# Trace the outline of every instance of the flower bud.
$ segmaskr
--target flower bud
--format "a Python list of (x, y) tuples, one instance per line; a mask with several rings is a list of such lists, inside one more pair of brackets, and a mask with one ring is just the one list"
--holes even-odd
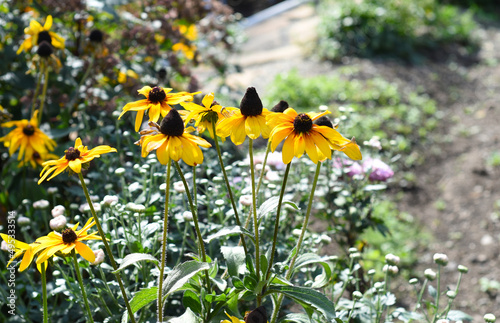
[(27, 217), (23, 216), (19, 216), (17, 219), (17, 224), (22, 227), (22, 226), (26, 226), (30, 224), (31, 220)]
[(446, 296), (450, 299), (455, 299), (457, 295), (458, 294), (454, 291), (450, 291), (452, 290), (446, 292)]
[(468, 267), (462, 265), (458, 265), (458, 271), (462, 273), (468, 273), (469, 270)]
[(54, 218), (59, 216), (64, 215), (65, 211), (65, 207), (61, 205), (56, 205), (51, 211), (51, 213)]
[(192, 212), (188, 211), (184, 211), (183, 213), (183, 217), (185, 221), (191, 221), (193, 220), (193, 216)]
[(59, 216), (57, 216), (50, 220), (49, 225), (52, 230), (58, 231), (66, 227), (67, 221), (65, 216), (61, 215)]
[(401, 259), (397, 256), (392, 254), (387, 254), (385, 257), (387, 264), (396, 266), (397, 265), (399, 264), (400, 260)]
[(111, 195), (106, 195), (105, 197), (104, 195), (103, 201), (105, 205), (110, 206), (115, 204), (118, 203), (119, 198), (117, 197), (119, 196)]
[(354, 291), (352, 295), (353, 299), (357, 301), (361, 300), (363, 296), (363, 294), (362, 293), (358, 291)]
[(440, 253), (435, 253), (433, 257), (434, 262), (439, 265), (446, 266), (448, 263), (448, 258), (446, 254)]
[(483, 318), (485, 321), (486, 322), (492, 322), (492, 323), (496, 321), (496, 319), (495, 315), (494, 315), (490, 313), (486, 314), (485, 314)]
[(358, 249), (353, 247), (351, 249), (350, 247), (348, 251), (351, 255), (351, 253), (357, 253), (358, 251)]
[(399, 270), (397, 266), (387, 265), (386, 263), (383, 268), (383, 272), (387, 272), (391, 275), (395, 275), (398, 274)]
[(126, 171), (125, 168), (121, 167), (119, 168), (118, 168), (114, 171), (115, 175), (119, 176), (123, 175)]
[(376, 274), (376, 270), (374, 269), (370, 269), (369, 271), (368, 269), (367, 275), (370, 276), (374, 276)]
[(126, 208), (131, 211), (139, 213), (144, 213), (146, 208), (145, 207), (145, 206), (141, 204), (137, 204), (132, 202), (128, 202), (130, 203), (127, 203)]
[(429, 268), (424, 271), (424, 275), (428, 280), (432, 281), (436, 279), (437, 274), (433, 270)]
[(1, 243), (0, 249), (4, 251), (10, 251), (9, 245), (6, 241), (2, 240)]
[(376, 290), (380, 290), (383, 289), (385, 284), (383, 283), (385, 282), (377, 282), (376, 283), (375, 282), (373, 286)]
[(416, 285), (418, 283), (418, 279), (416, 278), (412, 278), (409, 280), (409, 284), (414, 285)]
[(46, 200), (42, 200), (44, 199), (37, 201), (33, 202), (33, 208), (38, 209), (45, 209), (49, 207), (49, 202)]
[(361, 258), (361, 253), (357, 252), (353, 253), (352, 253), (348, 256), (352, 259), (357, 260)]
[(47, 193), (50, 194), (54, 194), (58, 192), (58, 188), (56, 187), (50, 187), (47, 189)]
[(449, 323), (451, 322), (447, 319), (440, 319), (435, 322), (437, 323)]
[(182, 181), (178, 181), (178, 182), (173, 183), (173, 187), (176, 192), (181, 193), (185, 193), (186, 191), (184, 185)]
[(165, 192), (166, 188), (166, 183), (162, 183), (159, 188), (161, 190), (159, 191)]
[(97, 249), (99, 250), (94, 251), (95, 259), (95, 261), (90, 264), (93, 265), (97, 265), (101, 264), (104, 260), (105, 256), (104, 251), (103, 253), (102, 249)]
[(245, 206), (249, 206), (252, 205), (253, 202), (252, 197), (251, 195), (242, 195), (239, 200), (240, 203)]

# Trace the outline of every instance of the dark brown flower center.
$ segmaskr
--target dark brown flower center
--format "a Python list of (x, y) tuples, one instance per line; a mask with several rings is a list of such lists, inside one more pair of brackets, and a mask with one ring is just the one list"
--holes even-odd
[(50, 43), (46, 41), (42, 41), (39, 45), (37, 50), (37, 54), (42, 57), (46, 58), (50, 56), (53, 52), (53, 48), (51, 44)]
[(279, 103), (274, 106), (271, 110), (272, 112), (276, 112), (283, 113), (289, 106), (287, 102), (283, 100), (282, 99)]
[(164, 68), (160, 68), (158, 71), (158, 77), (160, 80), (164, 80), (167, 76), (167, 70)]
[(166, 94), (164, 90), (160, 87), (155, 87), (150, 90), (148, 98), (152, 103), (158, 103), (162, 101), (166, 98)]
[(315, 121), (315, 125), (316, 124), (320, 126), (329, 126), (327, 127), (333, 128), (333, 125), (329, 118), (325, 116), (323, 116), (319, 118)]
[(43, 31), (38, 34), (37, 46), (38, 45), (39, 45), (44, 41), (49, 42), (47, 43), (51, 44), (51, 37), (48, 31)]
[(99, 29), (95, 29), (93, 30), (92, 30), (89, 36), (89, 40), (92, 42), (101, 43), (103, 40), (103, 35), (102, 31), (98, 30)]
[(74, 243), (77, 239), (78, 238), (76, 234), (71, 228), (67, 228), (61, 232), (62, 236), (62, 239), (65, 244), (69, 244)]
[(256, 116), (262, 114), (263, 109), (263, 105), (261, 100), (257, 93), (256, 89), (253, 87), (249, 87), (246, 92), (240, 103), (240, 111), (242, 115), (247, 116)]
[(306, 114), (303, 113), (298, 115), (295, 117), (293, 125), (296, 132), (301, 133), (306, 133), (310, 131), (313, 125), (312, 119)]
[(182, 136), (184, 132), (184, 123), (180, 115), (177, 110), (171, 109), (167, 115), (162, 121), (160, 125), (160, 132), (165, 135), (170, 136)]
[(23, 132), (26, 136), (30, 136), (34, 134), (35, 132), (35, 127), (33, 125), (29, 124), (23, 128)]
[(41, 157), (39, 153), (38, 152), (34, 152), (32, 156), (33, 159), (36, 160), (41, 159)]
[(65, 152), (65, 156), (67, 160), (74, 160), (80, 157), (80, 152), (79, 150), (72, 147), (71, 147), (66, 150)]

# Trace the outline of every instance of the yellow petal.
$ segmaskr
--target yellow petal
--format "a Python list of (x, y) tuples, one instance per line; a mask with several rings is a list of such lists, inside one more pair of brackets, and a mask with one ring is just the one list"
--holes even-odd
[(85, 259), (90, 262), (94, 262), (95, 260), (95, 255), (93, 251), (85, 244), (81, 242), (77, 241), (75, 242), (76, 250), (84, 259)]
[(51, 15), (47, 16), (45, 23), (43, 27), (44, 30), (48, 31), (51, 27), (53, 23), (53, 19)]

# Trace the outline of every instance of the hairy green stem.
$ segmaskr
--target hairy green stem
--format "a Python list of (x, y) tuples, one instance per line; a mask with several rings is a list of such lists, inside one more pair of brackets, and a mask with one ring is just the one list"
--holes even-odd
[[(256, 268), (257, 282), (260, 282), (260, 257), (259, 234), (259, 225), (257, 215), (256, 191), (255, 178), (255, 169), (253, 153), (253, 140), (249, 138), (249, 150), (250, 168), (251, 174), (252, 196), (252, 206), (254, 226), (255, 242), (255, 258)], [(257, 301), (257, 306), (261, 306), (261, 298), (258, 294)]]
[[(228, 178), (224, 165), (223, 161), (220, 147), (216, 133), (216, 127), (215, 123), (212, 123), (213, 132), (215, 137), (214, 139), (217, 153), (220, 165), (227, 189), (228, 193), (234, 213), (235, 214), (235, 218), (237, 225), (241, 227), (241, 223), (238, 212), (237, 208), (232, 191)], [(244, 249), (245, 254), (247, 254), (247, 248), (244, 236), (243, 234), (240, 234), (240, 241)]]
[(42, 288), (43, 308), (43, 322), (46, 323), (48, 322), (48, 315), (47, 296), (46, 276), (46, 272), (45, 263), (41, 263), (41, 270)]
[[(116, 263), (110, 247), (107, 241), (106, 237), (96, 213), (83, 177), (82, 173), (78, 173), (81, 184), (88, 204), (100, 236), (102, 237), (102, 240), (111, 263), (114, 270), (116, 270), (118, 267)], [(130, 320), (134, 323), (136, 322), (131, 308), (128, 299), (125, 288), (122, 281), (119, 273), (114, 273), (115, 277), (119, 285), (129, 316)]]
[(48, 65), (46, 65), (44, 71), (44, 83), (42, 91), (42, 95), (40, 105), (38, 117), (38, 124), (41, 124), (42, 118), (43, 109), (44, 107), (46, 94), (48, 86), (49, 76), (49, 69)]
[(265, 278), (267, 281), (269, 278), (271, 273), (271, 269), (273, 264), (275, 251), (276, 251), (276, 246), (280, 221), (280, 216), (282, 204), (289, 172), (291, 164), (291, 162), (286, 166), (285, 172), (282, 183), (282, 187), (280, 193), (278, 205), (276, 215), (274, 232), (271, 252), (266, 275)]
[(89, 306), (87, 297), (80, 271), (77, 257), (75, 252), (73, 249), (72, 256), (73, 260), (77, 277), (80, 287), (82, 293), (82, 297), (84, 301), (86, 311), (88, 316), (89, 322), (94, 322), (93, 320), (92, 313)]
[[(198, 242), (198, 247), (201, 253), (201, 258), (203, 262), (207, 262), (207, 260), (204, 243), (202, 238), (202, 234), (199, 226), (199, 222), (197, 210), (193, 203), (193, 200), (190, 193), (188, 185), (181, 168), (178, 162), (174, 162), (177, 170), (179, 174), (184, 185), (192, 215)], [(209, 293), (211, 292), (211, 287), (209, 275), (208, 270), (206, 270), (205, 273), (206, 282)]]
[[(314, 196), (315, 191), (320, 172), (321, 166), (321, 162), (318, 162), (312, 185), (311, 192), (309, 198), (308, 205), (305, 217), (302, 226), (301, 235), (300, 233), (299, 239), (295, 248), (295, 252), (290, 262), (289, 268), (286, 274), (285, 279), (290, 280), (292, 276), (296, 260), (300, 252), (301, 245), (303, 241), (308, 224), (311, 213)], [(276, 303), (276, 306), (273, 312), (272, 317), (270, 322), (275, 323), (285, 294), (280, 294)]]
[(170, 186), (171, 164), (171, 160), (169, 160), (166, 167), (166, 184), (165, 193), (164, 216), (163, 223), (162, 246), (161, 259), (159, 281), (158, 285), (157, 308), (157, 320), (159, 323), (163, 322), (163, 294), (162, 292), (163, 288), (164, 276), (164, 272), (166, 261), (166, 248), (168, 244), (167, 238), (168, 226), (168, 214), (169, 200)]

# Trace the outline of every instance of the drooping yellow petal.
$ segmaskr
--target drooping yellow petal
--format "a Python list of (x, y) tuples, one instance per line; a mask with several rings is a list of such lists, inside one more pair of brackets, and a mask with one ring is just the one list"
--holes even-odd
[(95, 255), (93, 251), (85, 244), (81, 242), (77, 241), (76, 240), (75, 245), (76, 251), (85, 259), (91, 263), (95, 261)]

